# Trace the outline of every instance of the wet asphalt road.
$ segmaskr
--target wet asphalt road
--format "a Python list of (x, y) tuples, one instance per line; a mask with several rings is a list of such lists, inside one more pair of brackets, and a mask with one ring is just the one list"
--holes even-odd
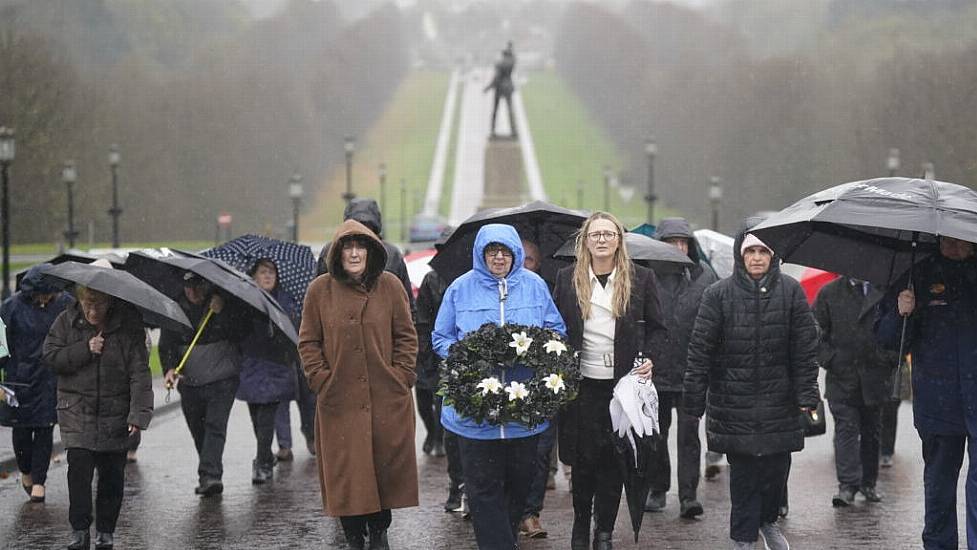
[[(128, 468), (125, 499), (116, 534), (116, 548), (177, 549), (211, 549), (344, 548), (339, 521), (323, 516), (314, 458), (307, 453), (296, 424), (296, 461), (278, 464), (273, 484), (253, 487), (250, 482), (253, 437), (246, 407), (240, 401), (234, 405), (225, 459), (224, 495), (212, 499), (194, 496), (196, 457), (179, 409), (158, 419), (144, 436), (138, 463)], [(918, 439), (912, 427), (910, 406), (902, 405), (895, 466), (881, 471), (879, 489), (886, 495), (883, 504), (866, 504), (859, 495), (853, 508), (833, 509), (829, 501), (836, 488), (830, 437), (809, 438), (807, 450), (794, 454), (790, 486), (790, 516), (781, 523), (794, 549), (889, 549), (920, 548), (919, 533), (922, 523), (922, 470)], [(675, 482), (664, 513), (646, 514), (638, 544), (633, 544), (625, 507), (621, 509), (615, 533), (615, 548), (728, 549), (728, 479), (725, 470), (716, 481), (702, 482), (699, 495), (707, 511), (698, 521), (679, 520)], [(68, 537), (66, 467), (61, 456), (49, 473), (46, 504), (29, 504), (16, 475), (0, 481), (0, 548), (23, 549), (63, 548)], [(443, 459), (419, 455), (421, 506), (395, 512), (389, 541), (392, 549), (475, 549), (469, 522), (442, 511), (446, 482)], [(557, 490), (548, 492), (541, 520), (550, 537), (523, 541), (523, 550), (568, 549), (572, 512), (566, 481), (558, 474)], [(960, 526), (964, 526), (963, 507), (958, 505)], [(418, 427), (419, 442), (423, 435), (423, 426)], [(961, 547), (967, 546), (961, 531)], [(963, 502), (962, 484), (958, 498)]]

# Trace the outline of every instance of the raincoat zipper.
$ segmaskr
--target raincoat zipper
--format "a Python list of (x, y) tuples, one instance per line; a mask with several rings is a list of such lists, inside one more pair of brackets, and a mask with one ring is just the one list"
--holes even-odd
[[(501, 278), (498, 283), (499, 289), (500, 319), (500, 326), (504, 326), (506, 324), (505, 317), (505, 304), (508, 292), (507, 285), (507, 281), (505, 278)], [(505, 440), (505, 425), (503, 422), (500, 426), (500, 438)], [(503, 367), (500, 374), (502, 384), (504, 387), (506, 383), (505, 376), (505, 371)]]

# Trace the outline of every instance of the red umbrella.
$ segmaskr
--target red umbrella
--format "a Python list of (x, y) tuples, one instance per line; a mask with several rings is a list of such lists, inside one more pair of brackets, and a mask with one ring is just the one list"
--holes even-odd
[(837, 274), (815, 268), (807, 267), (802, 273), (799, 281), (804, 291), (809, 305), (813, 303), (821, 287), (834, 280), (839, 276)]

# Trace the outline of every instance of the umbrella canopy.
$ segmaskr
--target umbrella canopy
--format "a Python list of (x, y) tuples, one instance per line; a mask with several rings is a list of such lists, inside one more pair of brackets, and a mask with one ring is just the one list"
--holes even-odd
[(459, 225), (430, 262), (431, 267), (449, 282), (472, 269), (472, 253), (475, 237), (479, 229), (486, 224), (497, 223), (513, 225), (521, 238), (534, 242), (539, 248), (542, 264), (540, 274), (546, 281), (553, 283), (558, 270), (569, 263), (563, 259), (553, 258), (553, 254), (573, 235), (578, 231), (588, 216), (587, 212), (568, 209), (543, 201), (534, 201), (518, 207), (486, 210), (475, 214)]
[(138, 309), (147, 325), (185, 331), (192, 330), (192, 325), (178, 304), (151, 286), (125, 271), (72, 261), (67, 261), (62, 263), (41, 268), (42, 276), (53, 284), (62, 288), (75, 283), (103, 293), (133, 305)]
[(160, 251), (150, 250), (131, 252), (126, 260), (125, 269), (169, 297), (176, 298), (183, 293), (183, 275), (189, 271), (208, 281), (232, 297), (268, 319), (274, 328), (294, 343), (298, 343), (298, 337), (288, 315), (268, 293), (263, 290), (247, 275), (238, 271), (220, 260), (186, 252), (164, 249)]
[(733, 251), (734, 239), (724, 234), (708, 229), (699, 229), (694, 231), (694, 235), (700, 246), (701, 257), (706, 259), (720, 278), (726, 278), (733, 274), (735, 259)]
[(821, 288), (837, 278), (837, 274), (825, 271), (815, 268), (805, 268), (799, 280), (800, 283), (805, 293), (808, 303), (812, 305)]
[(939, 181), (903, 178), (882, 178), (842, 184), (811, 195), (775, 214), (754, 228), (752, 232), (774, 250), (783, 260), (867, 280), (885, 286), (908, 269), (913, 262), (921, 260), (937, 250), (937, 236), (947, 236), (977, 243), (977, 192), (959, 185)]
[(278, 271), (278, 284), (295, 302), (301, 309), (307, 288), (316, 275), (316, 260), (309, 246), (255, 235), (249, 234), (234, 239), (213, 248), (201, 252), (202, 256), (222, 260), (242, 273), (251, 273), (258, 260), (269, 259), (276, 264)]
[[(114, 253), (110, 253), (99, 255), (73, 250), (61, 253), (43, 263), (58, 264), (68, 261), (73, 261), (86, 264), (91, 263), (99, 259), (105, 259), (109, 261), (113, 267), (121, 269), (125, 261), (123, 257)], [(29, 268), (25, 268), (16, 274), (15, 288), (19, 291), (21, 281), (26, 274)]]
[[(660, 272), (675, 272), (694, 265), (691, 259), (677, 248), (673, 246), (639, 233), (629, 232), (624, 234), (624, 243), (632, 260), (640, 264)], [(575, 239), (568, 239), (555, 254), (556, 257), (574, 259), (575, 255)]]

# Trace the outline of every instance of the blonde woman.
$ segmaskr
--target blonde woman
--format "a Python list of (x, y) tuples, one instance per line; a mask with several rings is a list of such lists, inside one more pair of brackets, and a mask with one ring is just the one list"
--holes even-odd
[[(559, 450), (561, 460), (572, 467), (572, 483), (574, 514), (571, 544), (572, 550), (587, 550), (590, 546), (590, 519), (594, 520), (594, 550), (612, 550), (612, 532), (616, 519), (624, 479), (616, 466), (609, 407), (615, 382), (631, 371), (634, 359), (640, 349), (648, 358), (636, 372), (649, 379), (652, 375), (654, 352), (649, 344), (664, 333), (656, 280), (652, 271), (632, 263), (623, 244), (624, 228), (612, 214), (597, 211), (586, 220), (577, 236), (575, 263), (559, 271), (554, 294), (556, 304), (566, 324), (569, 342), (580, 354), (582, 380), (578, 397), (561, 416), (559, 432)], [(644, 334), (639, 334), (637, 321), (644, 321)]]

